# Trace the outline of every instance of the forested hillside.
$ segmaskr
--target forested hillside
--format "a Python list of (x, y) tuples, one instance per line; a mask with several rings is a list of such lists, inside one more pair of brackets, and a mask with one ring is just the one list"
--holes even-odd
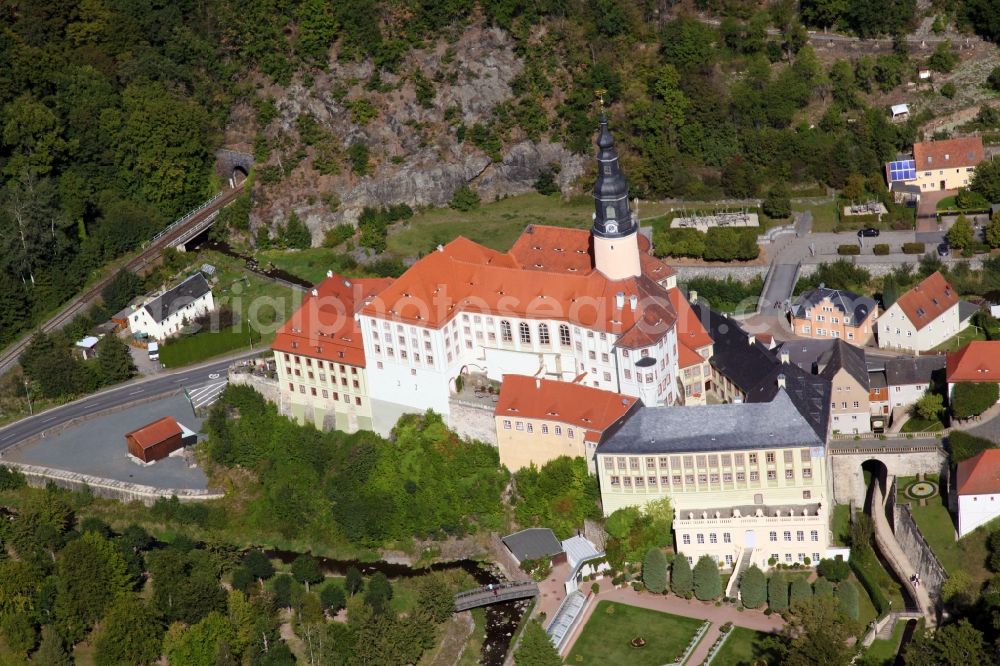
[[(257, 160), (254, 196), (226, 216), (229, 228), (251, 244), (271, 241), (258, 229), (306, 222), (315, 244), (337, 223), (355, 223), (368, 206), (362, 245), (381, 250), (388, 219), (378, 208), (449, 203), (465, 206), (533, 188), (584, 190), (600, 90), (620, 144), (634, 194), (643, 197), (744, 197), (788, 187), (844, 186), (851, 174), (877, 175), (881, 162), (916, 138), (918, 118), (905, 125), (889, 124), (883, 107), (888, 95), (913, 79), (916, 65), (929, 63), (944, 79), (963, 59), (949, 43), (916, 53), (900, 38), (892, 51), (819, 52), (810, 46), (807, 28), (830, 28), (870, 37), (926, 29), (957, 36), (960, 29), (996, 36), (996, 14), (988, 0), (936, 3), (918, 10), (914, 0), (812, 0), (796, 2), (625, 0), (211, 0), (150, 3), (119, 0), (3, 0), (0, 54), (0, 345), (10, 341), (77, 290), (97, 268), (134, 247), (218, 188), (212, 170), (214, 151), (222, 145), (253, 151)], [(920, 92), (926, 108), (950, 94), (946, 84)]]

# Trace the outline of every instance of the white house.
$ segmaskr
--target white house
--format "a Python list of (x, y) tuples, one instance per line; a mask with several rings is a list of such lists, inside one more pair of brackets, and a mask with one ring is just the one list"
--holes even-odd
[(988, 449), (960, 463), (957, 467), (958, 513), (958, 534), (960, 538), (1000, 515), (1000, 449)]
[(961, 304), (956, 291), (939, 272), (935, 272), (901, 296), (881, 315), (876, 323), (879, 347), (919, 352), (930, 350), (944, 342), (968, 326), (968, 319), (962, 320)]
[(199, 316), (212, 311), (214, 304), (211, 288), (201, 273), (196, 273), (178, 285), (138, 307), (128, 317), (129, 328), (135, 334), (144, 334), (150, 338), (161, 341), (179, 332), (183, 326)]

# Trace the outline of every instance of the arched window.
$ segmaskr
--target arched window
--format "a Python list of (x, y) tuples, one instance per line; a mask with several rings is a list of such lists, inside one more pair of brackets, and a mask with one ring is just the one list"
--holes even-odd
[(559, 326), (560, 343), (567, 346), (571, 344), (570, 329), (568, 325), (563, 324)]
[(521, 343), (527, 344), (531, 344), (531, 339), (530, 328), (528, 324), (522, 321), (519, 325), (519, 335)]
[(539, 325), (538, 330), (539, 340), (540, 344), (546, 345), (550, 344), (550, 340), (549, 329), (547, 324), (543, 323)]
[(500, 322), (501, 336), (502, 341), (507, 342), (512, 342), (512, 329), (509, 321), (503, 320)]
[(610, 220), (615, 219), (616, 215), (614, 206), (610, 205), (606, 207), (606, 219)]

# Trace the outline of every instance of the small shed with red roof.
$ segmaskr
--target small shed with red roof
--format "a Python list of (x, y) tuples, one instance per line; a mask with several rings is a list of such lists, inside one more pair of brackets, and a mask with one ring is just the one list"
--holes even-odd
[(166, 457), (171, 453), (183, 447), (185, 439), (185, 430), (173, 417), (167, 416), (130, 432), (125, 435), (128, 453), (144, 463), (151, 463)]

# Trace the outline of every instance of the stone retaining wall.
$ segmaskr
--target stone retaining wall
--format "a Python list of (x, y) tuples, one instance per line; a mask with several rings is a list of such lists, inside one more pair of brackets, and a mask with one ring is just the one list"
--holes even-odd
[(214, 490), (180, 489), (164, 489), (106, 478), (97, 477), (59, 469), (8, 461), (4, 461), (0, 464), (19, 471), (24, 474), (29, 485), (33, 487), (43, 487), (51, 482), (60, 487), (76, 491), (90, 490), (95, 496), (127, 502), (138, 501), (150, 506), (159, 498), (169, 498), (176, 495), (181, 502), (203, 501), (222, 498), (224, 494)]
[(248, 386), (252, 388), (262, 395), (268, 401), (280, 405), (280, 393), (277, 380), (250, 373), (229, 371), (228, 376), (228, 380), (231, 384)]
[(449, 402), (450, 413), (447, 420), (448, 426), (461, 436), (497, 446), (496, 429), (493, 410), (460, 404), (456, 399)]
[(915, 570), (919, 573), (921, 585), (925, 586), (934, 602), (939, 602), (941, 586), (947, 577), (947, 573), (916, 525), (911, 512), (909, 503), (895, 506), (895, 521), (894, 529), (897, 539), (908, 557)]
[(758, 276), (763, 278), (767, 273), (770, 267), (769, 265), (712, 266), (680, 265), (671, 266), (676, 271), (678, 283), (686, 283), (695, 278), (710, 278), (723, 280), (729, 277), (742, 282), (747, 282)]

